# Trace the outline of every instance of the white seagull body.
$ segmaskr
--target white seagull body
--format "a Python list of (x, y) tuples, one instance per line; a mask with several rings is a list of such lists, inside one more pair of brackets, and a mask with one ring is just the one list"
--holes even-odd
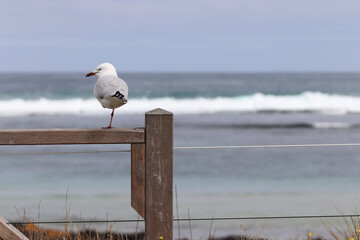
[(128, 99), (128, 87), (125, 81), (121, 79), (117, 76), (117, 73), (115, 68), (112, 64), (108, 63), (103, 63), (98, 66), (94, 71), (87, 74), (86, 77), (92, 76), (94, 75), (98, 77), (98, 79), (94, 87), (94, 94), (104, 108), (112, 109), (111, 117), (109, 126), (104, 128), (111, 128), (112, 121), (115, 109), (127, 103)]

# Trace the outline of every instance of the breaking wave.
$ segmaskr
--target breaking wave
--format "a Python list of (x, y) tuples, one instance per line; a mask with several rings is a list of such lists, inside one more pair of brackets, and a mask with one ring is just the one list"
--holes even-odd
[[(119, 110), (124, 114), (130, 114), (143, 113), (149, 110), (160, 107), (170, 111), (176, 114), (196, 114), (226, 112), (316, 112), (332, 114), (360, 113), (360, 96), (353, 96), (329, 94), (318, 92), (305, 92), (297, 95), (268, 95), (261, 93), (256, 93), (251, 95), (231, 97), (223, 97), (207, 98), (203, 97), (191, 98), (183, 98), (179, 99), (170, 97), (154, 98), (130, 98), (128, 103)], [(0, 100), (0, 116), (48, 115), (67, 114), (83, 114), (92, 115), (103, 114), (102, 107), (95, 98), (89, 99), (76, 98), (59, 100), (43, 98), (32, 100), (17, 99)]]
[(307, 129), (305, 128), (314, 129), (347, 129), (360, 128), (360, 124), (347, 123), (341, 122), (289, 122), (287, 123), (239, 123), (241, 124), (235, 123), (230, 123), (218, 124), (220, 123), (208, 124), (204, 123), (198, 124), (187, 124), (186, 127), (216, 129), (283, 129), (290, 128), (294, 129), (296, 128)]

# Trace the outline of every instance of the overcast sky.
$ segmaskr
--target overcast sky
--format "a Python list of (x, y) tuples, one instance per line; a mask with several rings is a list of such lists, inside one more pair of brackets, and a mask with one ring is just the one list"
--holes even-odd
[(197, 71), (245, 72), (270, 71), (360, 71), (360, 0), (183, 0), (60, 0), (16, 0), (2, 2), (0, 10), (0, 71), (90, 71), (103, 62), (112, 62), (119, 71), (164, 71), (168, 72)]

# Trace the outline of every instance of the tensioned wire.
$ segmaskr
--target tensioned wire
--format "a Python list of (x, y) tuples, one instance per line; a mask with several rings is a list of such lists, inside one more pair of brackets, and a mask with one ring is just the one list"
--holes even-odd
[(42, 152), (24, 153), (0, 153), (0, 156), (9, 156), (26, 155), (41, 155), (58, 154), (81, 154), (98, 153), (112, 153), (127, 152), (131, 152), (131, 150), (112, 150), (114, 151), (109, 150), (107, 151), (76, 151), (64, 152), (66, 151), (60, 152)]
[[(335, 147), (356, 146), (360, 146), (360, 143), (321, 143), (317, 144), (281, 144), (273, 145), (275, 144), (269, 145), (253, 145), (221, 146), (177, 146), (172, 149), (176, 150), (199, 150), (222, 149), (241, 149), (264, 148), (281, 148), (312, 147)], [(6, 156), (27, 155), (36, 155), (59, 154), (77, 154), (100, 153), (112, 153), (127, 152), (131, 152), (131, 150), (109, 150), (107, 151), (74, 151), (52, 152), (44, 152), (22, 153), (0, 153), (0, 156)]]
[[(173, 219), (173, 221), (223, 221), (246, 220), (261, 220), (284, 219), (299, 219), (322, 218), (349, 218), (360, 217), (360, 214), (344, 214), (342, 215), (309, 215), (287, 216), (270, 216), (248, 217), (222, 217), (200, 218), (181, 218)], [(8, 224), (18, 225), (33, 224), (65, 224), (88, 223), (121, 223), (142, 222), (146, 220), (142, 219), (121, 219), (119, 220), (90, 220), (56, 221), (42, 221), (20, 222), (9, 222)]]

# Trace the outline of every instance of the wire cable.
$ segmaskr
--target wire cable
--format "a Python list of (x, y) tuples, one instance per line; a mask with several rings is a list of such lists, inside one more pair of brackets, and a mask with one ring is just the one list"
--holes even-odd
[(193, 146), (186, 147), (188, 146), (180, 147), (175, 147), (173, 148), (177, 150), (196, 149), (223, 149), (252, 148), (284, 148), (305, 147), (327, 147), (348, 146), (360, 146), (360, 143), (335, 143), (331, 144), (325, 143), (326, 144), (321, 143), (319, 144), (295, 144), (275, 145), (249, 145), (229, 146), (199, 146), (191, 147)]
[[(299, 219), (322, 218), (349, 218), (360, 217), (360, 214), (346, 214), (344, 215), (306, 215), (284, 216), (270, 216), (248, 217), (222, 217), (200, 218), (178, 218), (172, 220), (174, 221), (223, 221), (246, 220), (260, 220), (283, 219)], [(62, 221), (49, 221), (27, 222), (9, 222), (8, 224), (16, 225), (37, 224), (73, 224), (78, 223), (76, 224), (83, 223), (123, 223), (140, 222), (144, 222), (144, 219), (123, 219), (121, 220), (84, 220)]]
[[(296, 144), (274, 145), (252, 145), (218, 146), (176, 146), (172, 149), (177, 150), (198, 150), (205, 149), (203, 150), (210, 149), (240, 149), (263, 148), (284, 148), (307, 147), (333, 147), (360, 146), (360, 143), (329, 143), (331, 144), (325, 143), (326, 144), (319, 143), (321, 144)], [(127, 152), (131, 152), (131, 150), (111, 150), (109, 151), (86, 151), (52, 152), (44, 152), (22, 153), (0, 153), (0, 156), (9, 156), (30, 155), (40, 155), (63, 154), (77, 154), (100, 153), (112, 153)]]
[(131, 152), (131, 150), (115, 150), (113, 151), (82, 151), (60, 152), (42, 152), (24, 153), (0, 153), (0, 156), (11, 156), (28, 155), (44, 155), (61, 154), (82, 154), (105, 153), (112, 153), (127, 152)]

